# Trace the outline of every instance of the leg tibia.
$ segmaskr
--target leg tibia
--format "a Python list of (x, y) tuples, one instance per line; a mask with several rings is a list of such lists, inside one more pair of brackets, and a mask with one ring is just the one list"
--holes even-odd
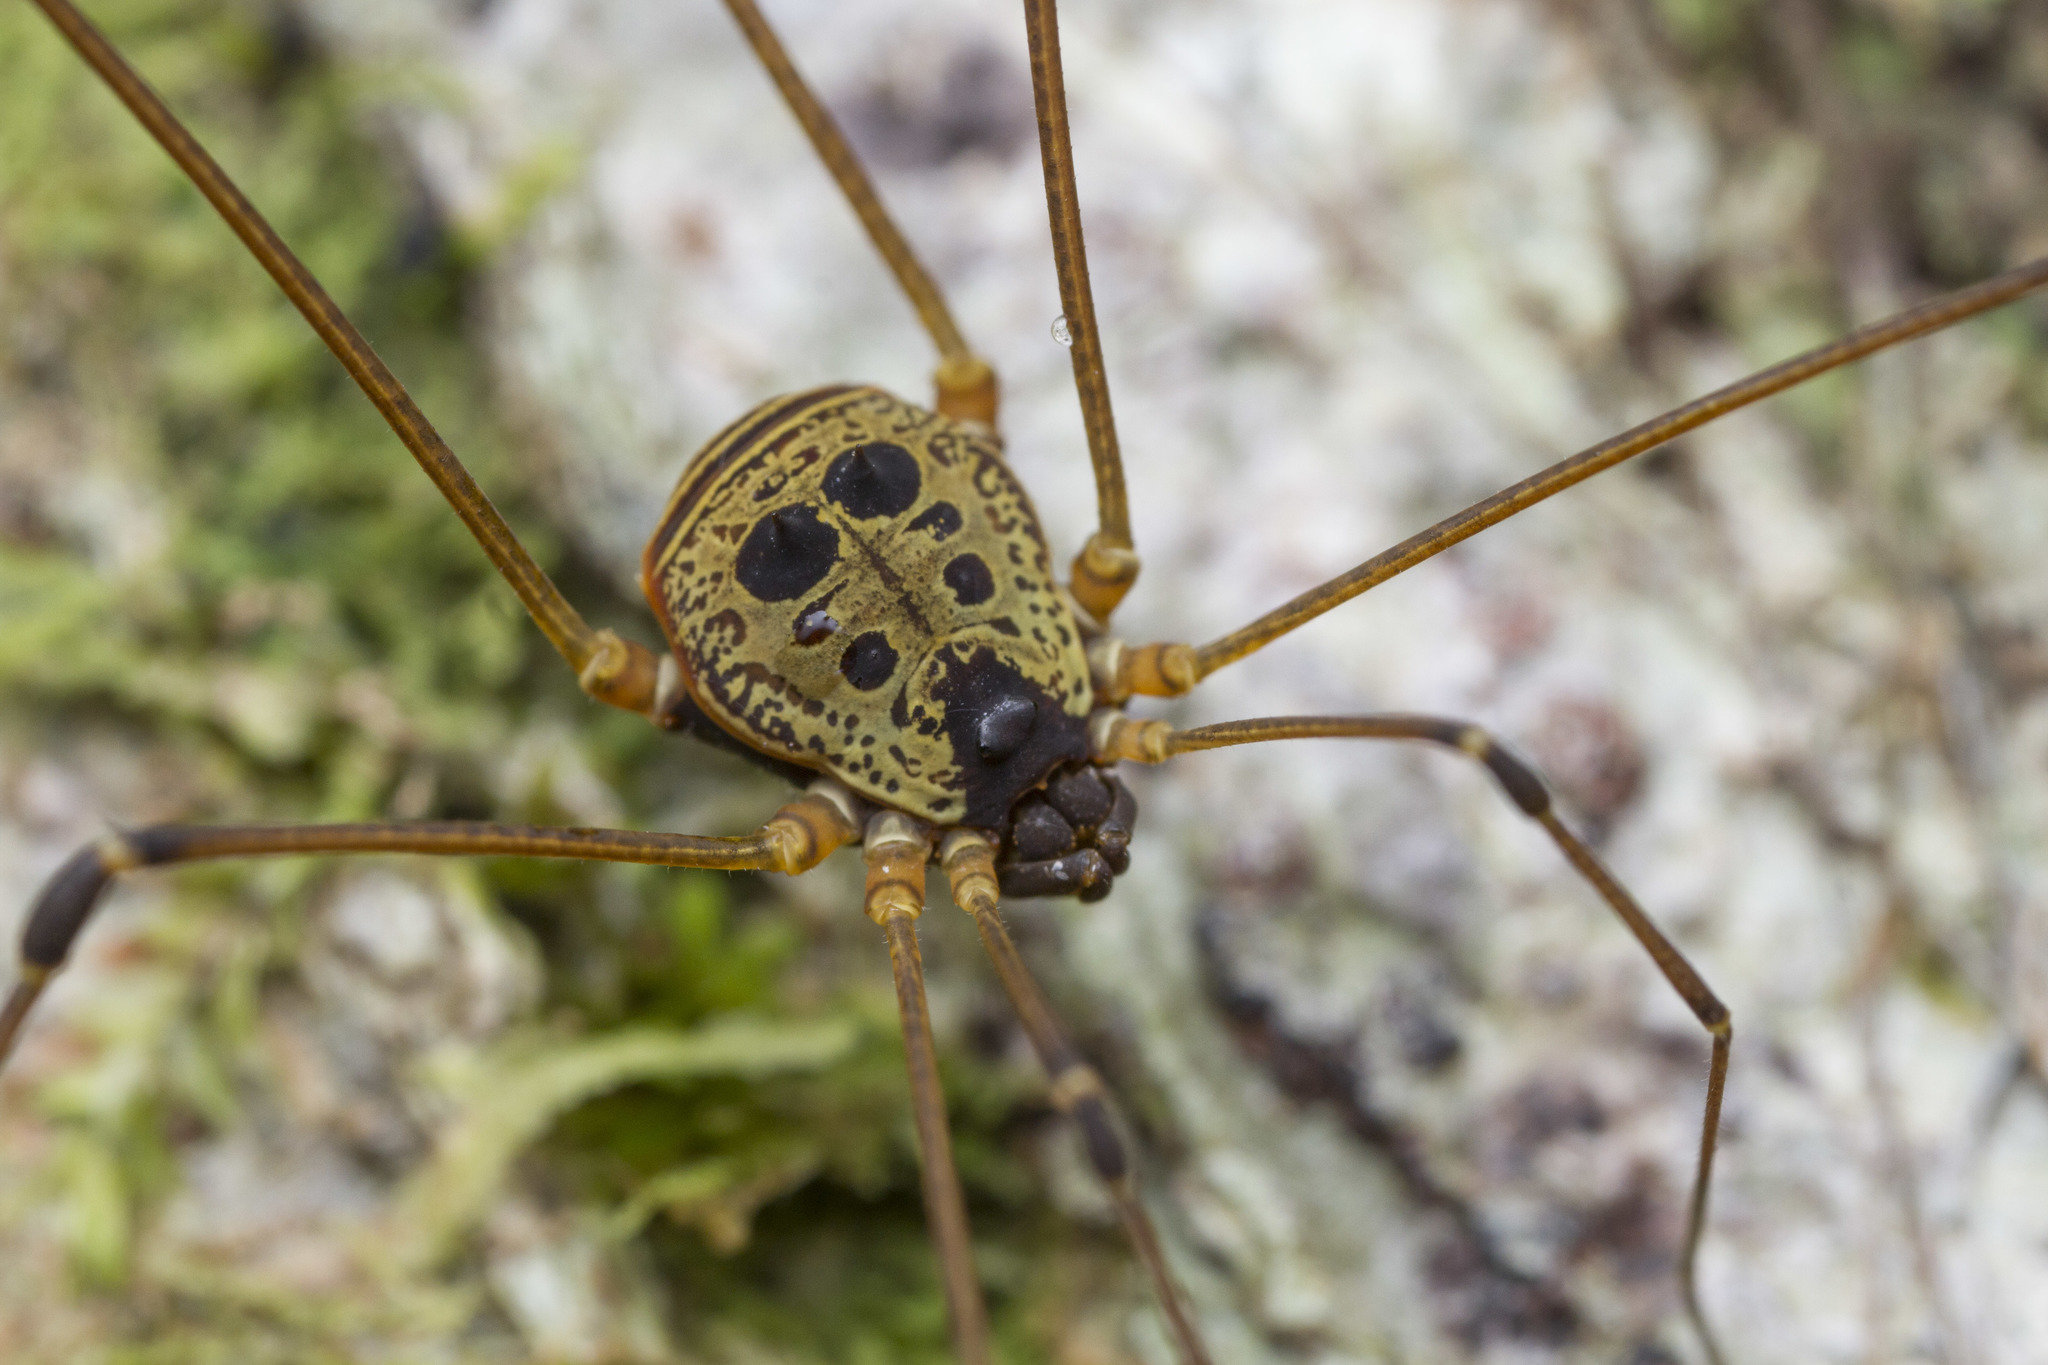
[(1093, 741), (1098, 758), (1156, 762), (1181, 754), (1271, 740), (1337, 738), (1423, 741), (1454, 749), (1484, 764), (1517, 809), (1542, 826), (1575, 870), (1603, 899), (1712, 1037), (1712, 1049), (1706, 1102), (1680, 1270), (1684, 1304), (1711, 1361), (1723, 1359), (1697, 1299), (1696, 1256), (1703, 1230), (1732, 1034), (1731, 1014), (1675, 944), (1654, 924), (1626, 888), (1558, 817), (1548, 788), (1533, 768), (1480, 728), (1458, 720), (1409, 714), (1338, 717), (1279, 717), (1240, 721), (1177, 732), (1163, 721), (1132, 719), (1106, 712)]
[(953, 1156), (914, 923), (922, 914), (925, 871), (931, 849), (926, 827), (895, 813), (884, 813), (872, 819), (864, 850), (868, 865), (865, 911), (885, 932), (903, 1029), (929, 1231), (939, 1258), (955, 1352), (962, 1365), (988, 1365), (990, 1346), (989, 1325), (973, 1263), (965, 1201)]
[(44, 13), (218, 212), (349, 373), (453, 509), (548, 639), (596, 697), (640, 711), (640, 683), (650, 677), (609, 632), (593, 630), (540, 568), (403, 386), (319, 283), (217, 163), (110, 42), (69, 0), (34, 0)]
[(726, 0), (726, 6), (919, 318), (942, 358), (934, 374), (937, 411), (949, 417), (995, 427), (999, 389), (993, 369), (967, 345), (939, 288), (884, 205), (868, 173), (832, 116), (803, 79), (771, 24), (753, 0)]
[(957, 830), (947, 836), (940, 856), (957, 904), (972, 915), (988, 955), (1050, 1081), (1050, 1096), (1055, 1106), (1072, 1118), (1080, 1131), (1090, 1164), (1104, 1184), (1166, 1319), (1182, 1365), (1208, 1365), (1210, 1357), (1168, 1267), (1155, 1232), (1136, 1192), (1129, 1155), (1099, 1077), (1072, 1046), (1045, 996), (1023, 962), (1000, 917), (992, 843), (977, 831)]

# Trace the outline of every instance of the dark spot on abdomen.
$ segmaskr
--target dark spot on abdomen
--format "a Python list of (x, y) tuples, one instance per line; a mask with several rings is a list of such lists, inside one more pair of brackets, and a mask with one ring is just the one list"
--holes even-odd
[(825, 496), (856, 520), (899, 515), (915, 502), (921, 487), (921, 474), (916, 459), (902, 446), (886, 442), (866, 442), (838, 455), (826, 472), (822, 485)]
[(841, 660), (841, 672), (852, 686), (863, 691), (871, 691), (885, 684), (893, 674), (899, 658), (884, 633), (876, 631), (862, 634), (848, 646)]
[(995, 586), (991, 572), (984, 561), (975, 554), (961, 554), (948, 563), (942, 572), (943, 580), (961, 606), (973, 606), (985, 602), (994, 594)]
[(799, 597), (820, 582), (838, 562), (839, 532), (819, 520), (816, 511), (807, 505), (791, 505), (760, 518), (748, 534), (735, 560), (734, 573), (739, 584), (760, 601), (781, 601)]
[(950, 502), (941, 501), (935, 503), (907, 525), (907, 530), (928, 532), (935, 542), (941, 542), (959, 530), (963, 524), (963, 519), (958, 509)]

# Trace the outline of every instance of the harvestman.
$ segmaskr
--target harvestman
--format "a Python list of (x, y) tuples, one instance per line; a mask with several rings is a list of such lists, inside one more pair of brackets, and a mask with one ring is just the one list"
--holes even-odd
[(1737, 409), (1843, 365), (2001, 305), (2048, 282), (2048, 260), (2033, 262), (1895, 316), (1737, 382), (1572, 456), (1436, 524), (1227, 635), (1205, 644), (1126, 645), (1107, 625), (1139, 571), (1082, 239), (1053, 0), (1023, 0), (1059, 294), (1097, 489), (1099, 523), (1060, 584), (1028, 497), (1001, 461), (996, 375), (968, 344), (841, 133), (797, 72), (753, 0), (725, 1), (941, 352), (929, 413), (869, 387), (836, 386), (771, 400), (735, 422), (689, 464), (644, 558), (643, 581), (669, 647), (662, 655), (587, 624), (538, 567), (392, 373), (233, 183), (70, 0), (34, 0), (227, 221), (357, 382), (461, 518), (592, 698), (753, 756), (808, 786), (752, 835), (729, 837), (443, 821), (324, 825), (154, 826), (107, 837), (72, 856), (40, 891), (23, 931), (20, 977), (0, 1013), (0, 1062), (113, 877), (138, 868), (217, 858), (348, 853), (526, 856), (800, 874), (846, 843), (861, 842), (867, 868), (865, 912), (885, 933), (902, 1019), (928, 1221), (941, 1264), (954, 1351), (968, 1365), (989, 1361), (989, 1326), (971, 1259), (965, 1203), (953, 1164), (914, 927), (924, 905), (925, 867), (936, 860), (969, 914), (1049, 1078), (1053, 1103), (1074, 1119), (1149, 1279), (1184, 1365), (1211, 1359), (1163, 1259), (1100, 1079), (1072, 1047), (999, 918), (1001, 894), (1104, 896), (1127, 862), (1135, 808), (1114, 767), (1238, 744), (1309, 737), (1430, 741), (1477, 759), (1619, 917), (1712, 1038), (1706, 1102), (1680, 1266), (1683, 1302), (1711, 1360), (1723, 1359), (1698, 1299), (1695, 1273), (1732, 1036), (1729, 1010), (1559, 815), (1537, 773), (1477, 727), (1433, 716), (1273, 717), (1183, 730), (1123, 713), (1130, 697), (1171, 697), (1345, 601), (1576, 483)]

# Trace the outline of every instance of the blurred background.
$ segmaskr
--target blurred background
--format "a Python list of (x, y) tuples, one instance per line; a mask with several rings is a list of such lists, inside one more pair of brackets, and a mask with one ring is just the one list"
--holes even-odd
[[(2048, 1330), (2048, 316), (2026, 304), (1738, 416), (1549, 503), (1331, 614), (1157, 712), (1180, 722), (1394, 708), (1477, 718), (1538, 761), (1587, 835), (1734, 1007), (1737, 1042), (1702, 1287), (1734, 1362), (2024, 1362)], [(846, 854), (800, 880), (501, 862), (292, 862), (133, 878), (110, 899), (0, 1086), (0, 1354), (13, 1361), (939, 1362), (945, 1359), (886, 967)], [(1145, 569), (1118, 622), (1126, 637), (1204, 640), (1573, 449), (1848, 327), (2048, 250), (2048, 3), (2010, 0), (1094, 0), (1062, 15), (1090, 254)], [(1222, 1362), (1695, 1361), (1673, 1276), (1704, 1081), (1705, 1037), (1555, 851), (1454, 754), (1306, 743), (1197, 756), (1134, 777), (1144, 811), (1133, 871), (1103, 905), (1019, 904), (1011, 922), (1131, 1121), (1150, 1199)], [(112, 822), (464, 816), (737, 833), (775, 808), (777, 783), (586, 701), (396, 442), (229, 235), (27, 4), (0, 22), (0, 927), (62, 858)], [(925, 396), (930, 351), (722, 9), (708, 0), (99, 0), (102, 21), (350, 310), (540, 558), (592, 619), (655, 641), (633, 574), (669, 485), (708, 435), (771, 394), (851, 378)], [(1050, 262), (1019, 13), (993, 0), (774, 0), (767, 6), (1005, 382), (1008, 449), (1065, 561), (1092, 525), (1092, 497)], [(953, 1121), (1004, 1360), (1089, 1365), (1171, 1359), (1118, 1239), (960, 917), (940, 900), (923, 923)]]

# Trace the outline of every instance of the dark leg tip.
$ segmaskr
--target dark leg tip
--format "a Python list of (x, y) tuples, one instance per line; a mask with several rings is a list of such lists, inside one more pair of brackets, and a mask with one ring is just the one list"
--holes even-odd
[(105, 867), (97, 844), (80, 850), (64, 863), (44, 886), (31, 909), (21, 943), (21, 958), (26, 965), (46, 971), (53, 970), (63, 964), (77, 935), (96, 906), (110, 876)]
[(1538, 819), (1550, 810), (1551, 798), (1546, 785), (1529, 764), (1502, 744), (1479, 731), (1467, 729), (1454, 741), (1457, 746), (1481, 760), (1493, 775), (1509, 797), (1523, 813)]
[(1087, 1095), (1074, 1105), (1073, 1117), (1080, 1129), (1091, 1164), (1103, 1181), (1113, 1184), (1128, 1175), (1129, 1165), (1122, 1141), (1109, 1114), (1107, 1106), (1098, 1095)]

